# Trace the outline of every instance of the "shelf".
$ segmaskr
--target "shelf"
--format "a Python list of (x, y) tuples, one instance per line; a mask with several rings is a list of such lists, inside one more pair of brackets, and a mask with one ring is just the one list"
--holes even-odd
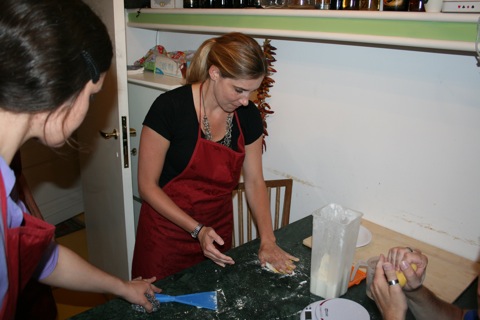
[(142, 9), (139, 15), (136, 10), (127, 10), (127, 26), (132, 27), (156, 30), (192, 33), (221, 34), (228, 32), (238, 31), (254, 36), (298, 40), (312, 40), (328, 42), (337, 42), (361, 45), (372, 45), (405, 47), (466, 52), (475, 52), (475, 42), (477, 38), (477, 25), (480, 14), (466, 13), (440, 13), (346, 11), (275, 9), (259, 9), (249, 8), (247, 9)]
[(141, 74), (129, 75), (127, 77), (128, 83), (131, 83), (162, 90), (167, 91), (177, 88), (185, 83), (184, 79), (168, 76), (156, 74), (152, 72), (147, 71)]

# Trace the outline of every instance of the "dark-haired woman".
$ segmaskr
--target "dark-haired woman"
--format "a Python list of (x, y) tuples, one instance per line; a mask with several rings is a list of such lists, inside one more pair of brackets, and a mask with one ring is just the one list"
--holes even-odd
[(0, 319), (14, 319), (18, 296), (29, 280), (34, 278), (45, 284), (69, 289), (116, 294), (133, 303), (142, 305), (148, 310), (153, 309), (145, 295), (161, 291), (151, 284), (156, 278), (131, 281), (124, 281), (95, 268), (70, 250), (53, 242), (54, 227), (26, 213), (24, 204), (13, 201), (10, 193), (15, 182), (15, 176), (9, 165), (16, 153), (25, 141), (33, 138), (50, 147), (61, 147), (72, 133), (82, 122), (88, 109), (90, 96), (100, 90), (112, 58), (112, 47), (106, 28), (97, 16), (80, 0), (1, 0), (0, 5), (0, 210)]

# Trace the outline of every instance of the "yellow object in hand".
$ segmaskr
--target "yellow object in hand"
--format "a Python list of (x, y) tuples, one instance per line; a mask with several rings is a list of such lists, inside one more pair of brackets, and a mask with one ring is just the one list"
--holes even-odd
[[(396, 271), (397, 278), (401, 287), (404, 287), (406, 285), (407, 281), (407, 280), (403, 272), (401, 271)], [(412, 269), (416, 271), (417, 269), (417, 265), (414, 263), (411, 264)]]

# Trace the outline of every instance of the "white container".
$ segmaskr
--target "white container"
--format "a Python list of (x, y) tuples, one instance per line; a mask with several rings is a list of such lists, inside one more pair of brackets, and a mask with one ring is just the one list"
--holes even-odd
[(442, 12), (443, 0), (429, 0), (424, 4), (425, 10), (426, 12), (437, 13)]
[(178, 78), (182, 78), (181, 65), (174, 60), (165, 56), (159, 54), (159, 55), (156, 56), (155, 61), (155, 74), (170, 76)]
[(313, 213), (312, 247), (310, 288), (310, 292), (325, 299), (329, 299), (336, 298), (346, 293), (348, 286), (361, 221), (362, 213), (348, 209), (336, 204), (329, 204)]

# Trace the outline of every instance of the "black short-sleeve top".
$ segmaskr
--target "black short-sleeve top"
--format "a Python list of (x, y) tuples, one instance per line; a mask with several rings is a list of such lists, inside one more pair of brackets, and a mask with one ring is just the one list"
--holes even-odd
[[(147, 126), (171, 142), (167, 153), (162, 172), (160, 177), (159, 184), (162, 187), (182, 172), (188, 164), (195, 148), (198, 136), (199, 122), (195, 109), (191, 85), (186, 85), (161, 94), (153, 103), (144, 120), (143, 125)], [(263, 133), (263, 125), (259, 110), (251, 100), (247, 106), (241, 106), (236, 110), (236, 114), (233, 119), (232, 136), (232, 143), (231, 147), (234, 151), (237, 150), (237, 141), (240, 134), (236, 118), (237, 116), (243, 133), (246, 146), (257, 140)]]

